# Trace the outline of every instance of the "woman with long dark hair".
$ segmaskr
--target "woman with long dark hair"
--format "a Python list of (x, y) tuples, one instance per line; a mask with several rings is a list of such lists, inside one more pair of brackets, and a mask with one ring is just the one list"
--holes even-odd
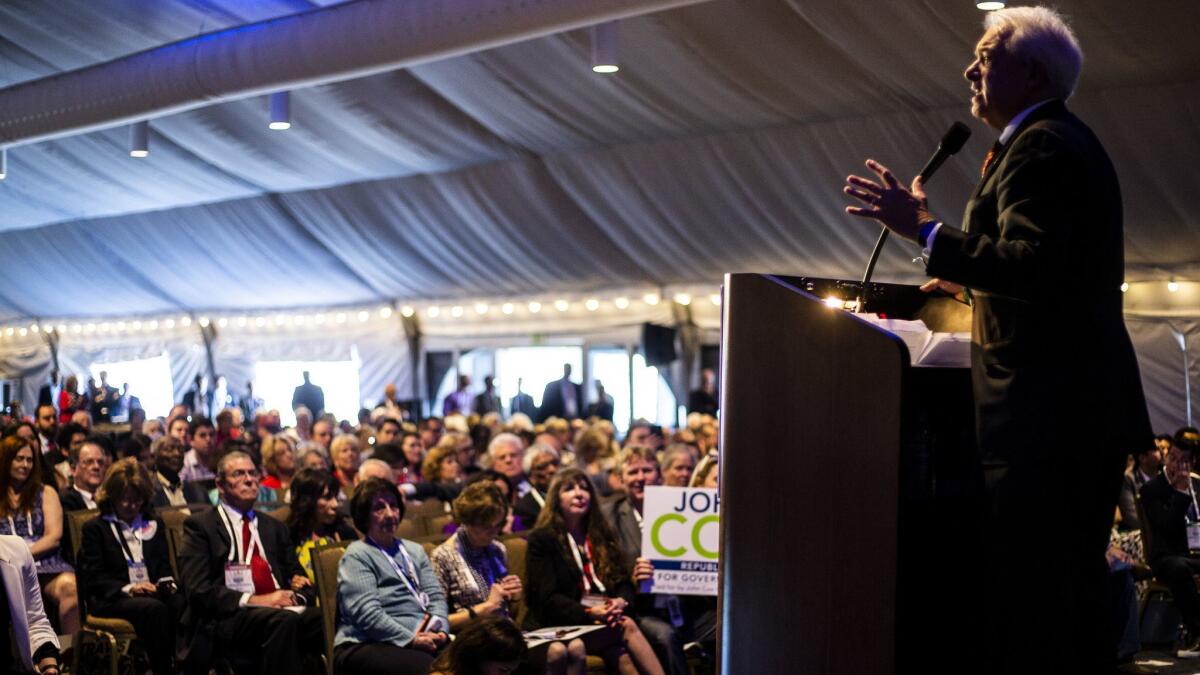
[(626, 569), (614, 531), (598, 510), (596, 489), (584, 470), (572, 467), (560, 471), (550, 485), (543, 508), (528, 539), (527, 568), (529, 613), (525, 621), (527, 628), (567, 625), (605, 624), (605, 628), (584, 635), (588, 653), (600, 655), (611, 670), (627, 674), (636, 673), (662, 675), (663, 671), (651, 647), (633, 619), (627, 616), (635, 590), (631, 570)]
[(60, 627), (64, 634), (74, 634), (80, 627), (77, 591), (74, 568), (61, 557), (60, 550), (63, 534), (63, 517), (61, 503), (55, 488), (43, 484), (32, 444), (28, 439), (13, 435), (0, 441), (0, 534), (20, 536), (27, 544), (36, 562), (39, 583), (57, 609)]
[(340, 486), (336, 478), (328, 471), (317, 469), (301, 469), (291, 481), (291, 502), (287, 520), (288, 529), (299, 560), (309, 578), (315, 582), (312, 560), (313, 551), (320, 546), (343, 540), (355, 540), (357, 536), (353, 528), (337, 511)]

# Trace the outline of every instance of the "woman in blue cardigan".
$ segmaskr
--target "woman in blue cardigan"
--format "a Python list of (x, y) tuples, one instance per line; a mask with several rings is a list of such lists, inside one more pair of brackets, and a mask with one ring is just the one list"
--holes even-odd
[(399, 539), (393, 535), (404, 514), (404, 502), (395, 485), (383, 479), (372, 478), (359, 485), (349, 505), (355, 527), (366, 536), (350, 545), (341, 559), (338, 572), (338, 622), (335, 640), (334, 661), (335, 672), (370, 675), (379, 674), (427, 673), (439, 649), (447, 643), (448, 609), (440, 584), (421, 545)]

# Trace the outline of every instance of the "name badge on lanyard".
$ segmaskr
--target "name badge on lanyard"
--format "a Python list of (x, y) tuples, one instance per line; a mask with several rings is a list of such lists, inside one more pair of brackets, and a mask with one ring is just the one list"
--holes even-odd
[[(256, 590), (250, 565), (248, 563), (248, 556), (244, 556), (244, 544), (236, 534), (223, 505), (219, 504), (216, 508), (230, 538), (230, 550), (228, 559), (224, 569), (225, 586), (241, 593), (254, 594)], [(256, 536), (256, 528), (251, 528), (251, 546), (261, 546)]]
[(136, 584), (150, 581), (147, 567), (143, 560), (138, 560), (124, 537), (115, 523), (110, 522), (110, 527), (119, 544), (127, 563), (128, 571), (128, 576), (130, 584)]
[(417, 571), (402, 542), (397, 541), (398, 548), (407, 569), (407, 573), (388, 551), (375, 542), (371, 541), (374, 546), (380, 550), (409, 590), (418, 601), (423, 611), (430, 605), (430, 598), (429, 594), (421, 590), (417, 584)]
[(585, 546), (588, 550), (588, 563), (585, 565), (572, 535), (568, 533), (567, 538), (575, 561), (582, 575), (583, 592), (580, 603), (585, 607), (589, 608), (606, 604), (608, 599), (604, 594), (606, 590), (605, 586), (593, 572), (593, 565), (589, 542), (585, 538)]

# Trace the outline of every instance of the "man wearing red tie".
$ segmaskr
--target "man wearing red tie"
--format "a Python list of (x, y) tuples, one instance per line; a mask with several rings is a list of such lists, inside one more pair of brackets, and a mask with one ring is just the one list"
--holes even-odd
[(1015, 7), (988, 14), (973, 59), (963, 75), (970, 85), (972, 114), (1001, 134), (983, 166), (981, 180), (968, 203), (961, 229), (930, 214), (920, 179), (907, 190), (887, 168), (872, 159), (866, 163), (880, 182), (852, 175), (843, 191), (864, 204), (845, 209), (852, 215), (878, 220), (893, 232), (924, 247), (931, 281), (922, 288), (952, 293), (971, 303), (973, 311), (971, 358), (977, 434), (987, 500), (984, 560), (963, 562), (982, 566), (980, 594), (986, 623), (980, 652), (985, 673), (1111, 673), (1116, 646), (1108, 622), (1105, 552), (1127, 452), (1153, 443), (1138, 368), (1122, 316), (1123, 246), (1122, 208), (1117, 174), (1096, 135), (1066, 107), (1082, 67), (1082, 53), (1072, 31), (1056, 11), (1039, 7)]
[(185, 634), (191, 636), (182, 659), (188, 673), (208, 673), (214, 651), (226, 657), (239, 673), (252, 666), (260, 673), (301, 673), (305, 654), (318, 655), (323, 644), (320, 612), (315, 609), (313, 590), (298, 561), (285, 524), (254, 512), (260, 475), (248, 454), (235, 451), (220, 459), (216, 480), (221, 503), (214, 509), (191, 516), (185, 521), (183, 542), (178, 557), (180, 576), (189, 604), (182, 621)]

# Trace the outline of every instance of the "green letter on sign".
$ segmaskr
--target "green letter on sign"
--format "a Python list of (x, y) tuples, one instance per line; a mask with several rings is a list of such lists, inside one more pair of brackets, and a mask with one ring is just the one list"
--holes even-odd
[(669, 513), (661, 516), (656, 520), (652, 527), (651, 534), (651, 541), (657, 551), (663, 555), (672, 558), (682, 556), (686, 552), (685, 548), (681, 547), (669, 550), (665, 549), (662, 544), (659, 535), (661, 527), (668, 521), (673, 521), (681, 523), (686, 523), (685, 517), (676, 513)]
[(695, 551), (700, 555), (706, 558), (713, 559), (718, 559), (718, 552), (706, 550), (701, 544), (700, 535), (701, 529), (710, 522), (716, 522), (720, 519), (718, 515), (708, 515), (697, 521), (692, 530), (692, 544)]

